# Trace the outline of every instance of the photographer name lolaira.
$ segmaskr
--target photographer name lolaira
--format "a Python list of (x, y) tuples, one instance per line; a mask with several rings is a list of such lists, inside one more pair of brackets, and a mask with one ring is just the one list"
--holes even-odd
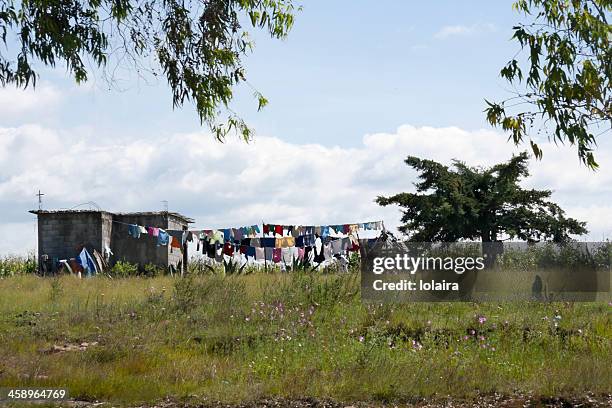
[(459, 284), (456, 282), (448, 282), (444, 280), (438, 281), (434, 280), (428, 281), (421, 280), (415, 281), (403, 279), (395, 282), (386, 282), (382, 280), (375, 280), (373, 283), (373, 289), (377, 291), (459, 291)]

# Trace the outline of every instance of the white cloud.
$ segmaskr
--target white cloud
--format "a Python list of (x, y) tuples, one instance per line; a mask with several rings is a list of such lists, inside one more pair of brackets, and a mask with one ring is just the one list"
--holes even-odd
[(0, 222), (0, 236), (5, 237), (4, 242), (0, 243), (0, 258), (13, 255), (22, 256), (36, 254), (37, 224), (35, 220), (32, 220), (28, 222), (19, 222), (15, 223), (9, 222)]
[(3, 109), (0, 109), (0, 119), (12, 119), (26, 115), (32, 116), (33, 114), (47, 112), (53, 109), (60, 103), (62, 96), (58, 89), (48, 83), (43, 82), (37, 86), (35, 90), (31, 87), (24, 89), (8, 86), (0, 89), (0, 105)]
[[(26, 210), (36, 207), (35, 191), (43, 190), (45, 208), (68, 208), (91, 200), (111, 211), (160, 210), (162, 200), (168, 200), (170, 208), (195, 218), (199, 227), (221, 227), (247, 225), (260, 222), (332, 224), (383, 219), (392, 230), (399, 225), (400, 211), (394, 207), (381, 208), (373, 202), (376, 196), (411, 190), (416, 174), (402, 162), (408, 154), (449, 163), (454, 158), (460, 158), (471, 165), (487, 166), (508, 159), (513, 151), (520, 151), (506, 142), (506, 137), (490, 130), (467, 131), (454, 127), (440, 128), (406, 126), (398, 127), (396, 132), (364, 135), (361, 145), (352, 148), (330, 147), (317, 144), (294, 144), (272, 137), (259, 136), (251, 145), (232, 139), (223, 144), (215, 142), (211, 136), (203, 133), (180, 134), (139, 139), (125, 135), (109, 137), (86, 131), (59, 131), (36, 126), (0, 129), (0, 235), (15, 238), (0, 240), (0, 253), (33, 250), (36, 236), (29, 233), (34, 219)], [(544, 160), (531, 162), (532, 176), (525, 185), (556, 190), (552, 198), (566, 208), (569, 215), (588, 221), (594, 239), (612, 235), (612, 205), (612, 144), (600, 144), (597, 157), (602, 167), (596, 174), (579, 165), (573, 148), (560, 148), (544, 143)], [(18, 234), (20, 224), (25, 232)]]
[(482, 24), (475, 24), (467, 26), (465, 25), (451, 25), (443, 26), (439, 31), (434, 34), (434, 38), (439, 39), (443, 39), (451, 37), (460, 36), (464, 36), (471, 35), (483, 32), (491, 32), (496, 31), (495, 25), (491, 23), (486, 23)]

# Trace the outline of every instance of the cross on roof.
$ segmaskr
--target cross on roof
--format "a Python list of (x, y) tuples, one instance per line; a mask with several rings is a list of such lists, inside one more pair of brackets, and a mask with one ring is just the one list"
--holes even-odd
[(39, 197), (38, 198), (39, 210), (42, 210), (42, 197), (44, 194), (39, 190), (37, 194), (35, 195)]

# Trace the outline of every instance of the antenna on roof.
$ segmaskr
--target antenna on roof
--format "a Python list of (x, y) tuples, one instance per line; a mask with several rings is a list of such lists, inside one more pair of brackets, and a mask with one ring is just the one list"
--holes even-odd
[(78, 204), (70, 208), (69, 210), (73, 210), (79, 207), (88, 206), (92, 209), (96, 209), (101, 212), (101, 208), (96, 202), (92, 201), (88, 201), (88, 202)]
[(39, 211), (42, 210), (42, 197), (44, 194), (39, 190), (36, 196), (38, 196), (38, 206)]
[(164, 212), (168, 212), (168, 202), (169, 201), (165, 200), (160, 201), (162, 202), (164, 210)]

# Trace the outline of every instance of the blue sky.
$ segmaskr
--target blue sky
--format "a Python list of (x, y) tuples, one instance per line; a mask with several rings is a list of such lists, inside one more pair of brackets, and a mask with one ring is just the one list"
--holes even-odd
[[(0, 88), (0, 235), (12, 238), (0, 240), (0, 254), (29, 252), (36, 247), (36, 221), (26, 210), (36, 207), (35, 191), (43, 190), (45, 208), (69, 208), (92, 200), (109, 211), (160, 210), (162, 200), (169, 200), (170, 209), (196, 218), (198, 227), (233, 227), (266, 221), (274, 223), (335, 224), (383, 219), (391, 230), (400, 225), (398, 208), (379, 208), (373, 201), (376, 196), (410, 190), (416, 175), (402, 163), (407, 154), (448, 162), (458, 157), (473, 165), (491, 165), (526, 147), (515, 148), (499, 130), (489, 128), (483, 113), (484, 99), (501, 100), (508, 95), (508, 85), (499, 78), (499, 70), (519, 49), (510, 39), (513, 25), (520, 20), (508, 1), (430, 2), (383, 1), (310, 1), (305, 3), (287, 40), (277, 41), (255, 31), (256, 48), (245, 61), (248, 81), (268, 98), (270, 104), (259, 114), (250, 87), (239, 88), (233, 107), (256, 131), (255, 141), (247, 145), (232, 138), (223, 144), (213, 141), (206, 127), (202, 127), (191, 105), (173, 111), (170, 93), (164, 81), (144, 81), (125, 71), (120, 71), (112, 91), (97, 71), (86, 85), (76, 86), (61, 68), (45, 69), (35, 92)], [(543, 144), (545, 159), (531, 162), (532, 176), (524, 185), (554, 190), (553, 199), (566, 208), (569, 215), (589, 222), (589, 240), (612, 236), (612, 143), (607, 138), (600, 140), (597, 156), (602, 169), (595, 174), (579, 164), (574, 149)]]
[[(512, 24), (518, 19), (509, 1), (430, 2), (380, 1), (308, 1), (297, 15), (295, 26), (285, 41), (272, 40), (263, 32), (253, 31), (256, 49), (245, 61), (249, 82), (266, 96), (271, 103), (258, 114), (251, 89), (245, 86), (238, 89), (234, 106), (260, 134), (282, 135), (284, 140), (301, 143), (312, 142), (333, 145), (354, 146), (365, 133), (394, 130), (401, 122), (416, 125), (457, 126), (467, 130), (486, 127), (483, 114), (484, 98), (503, 98), (507, 87), (498, 77), (499, 70), (518, 48), (510, 40)], [(98, 128), (114, 133), (128, 131), (145, 137), (152, 132), (187, 132), (201, 129), (191, 105), (179, 110), (172, 110), (170, 93), (164, 81), (146, 77), (148, 83), (129, 73), (118, 71), (116, 88), (109, 93), (108, 85), (99, 73), (86, 86), (94, 89), (70, 97), (59, 112), (45, 123), (72, 127), (96, 123)], [(63, 69), (44, 73), (43, 79), (64, 90), (76, 88), (70, 79), (66, 80)], [(8, 125), (20, 125), (22, 118), (3, 122)]]

